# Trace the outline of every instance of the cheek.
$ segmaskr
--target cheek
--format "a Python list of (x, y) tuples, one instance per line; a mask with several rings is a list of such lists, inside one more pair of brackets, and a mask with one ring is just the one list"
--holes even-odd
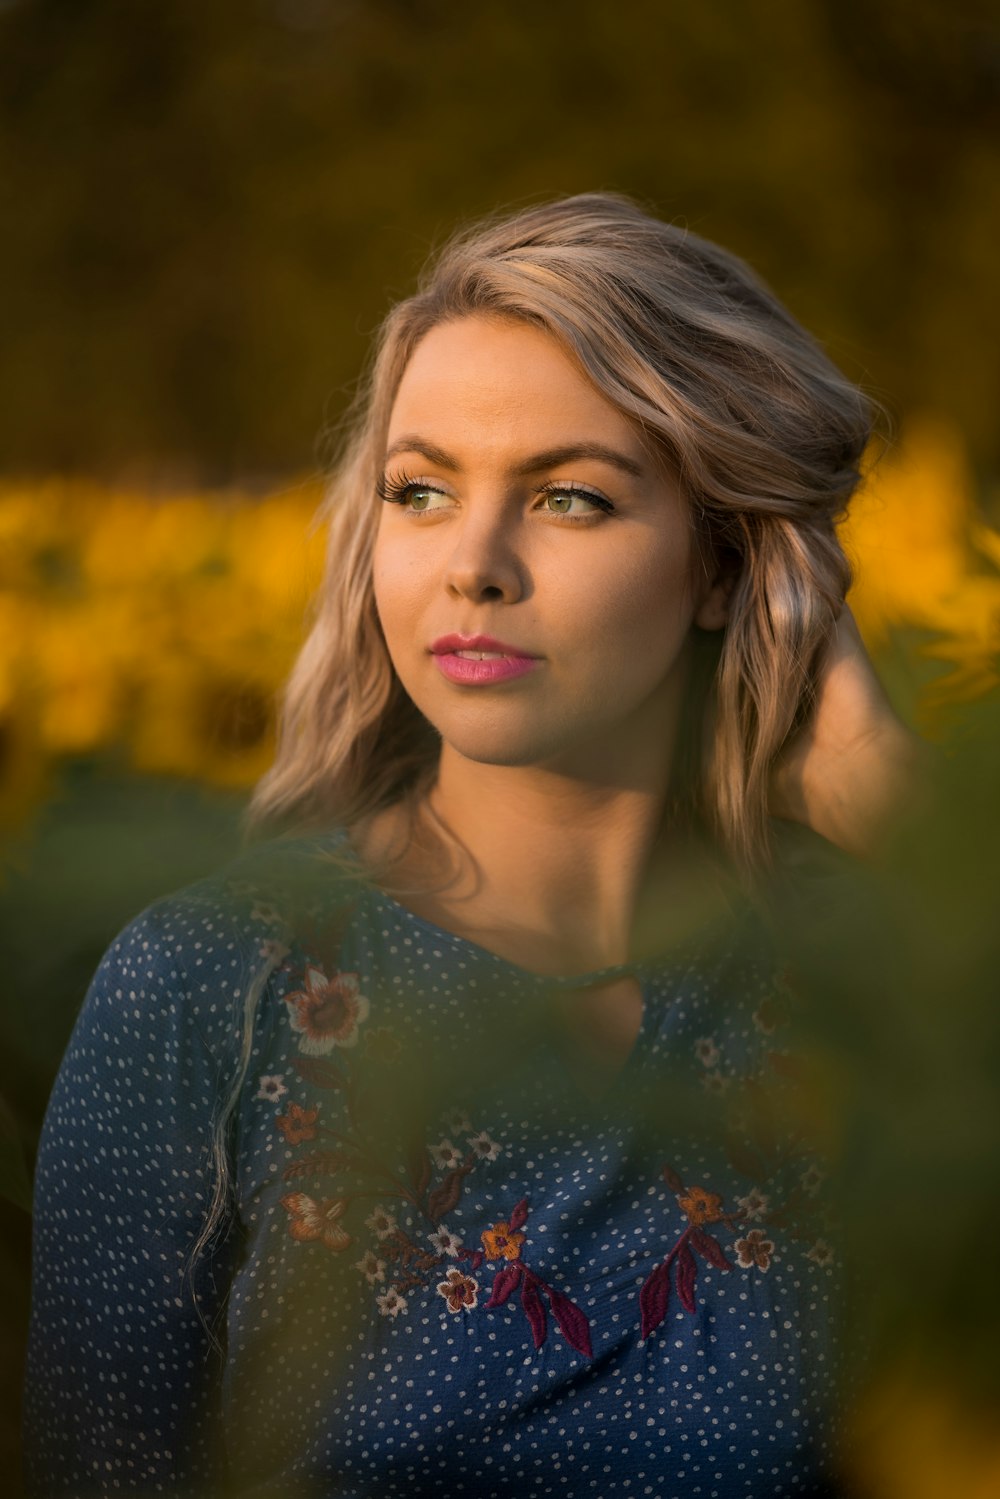
[(656, 654), (650, 648), (658, 643), (667, 651), (686, 636), (693, 618), (694, 596), (688, 558), (675, 550), (663, 551), (650, 549), (645, 556), (632, 557), (622, 566), (596, 580), (590, 596), (596, 613), (601, 616), (609, 643), (616, 637), (623, 643), (644, 643), (646, 655)]
[(377, 539), (373, 553), (372, 568), (372, 584), (376, 610), (387, 638), (398, 630), (405, 628), (408, 616), (412, 607), (416, 576), (412, 567), (407, 567), (396, 549)]

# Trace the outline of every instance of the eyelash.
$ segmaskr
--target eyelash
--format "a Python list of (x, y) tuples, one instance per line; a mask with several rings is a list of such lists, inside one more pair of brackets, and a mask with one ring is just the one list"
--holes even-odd
[[(415, 480), (404, 474), (395, 477), (381, 474), (376, 483), (376, 492), (383, 501), (403, 506), (413, 491), (431, 491), (444, 494), (433, 485)], [(535, 492), (540, 496), (552, 494), (577, 496), (586, 500), (594, 506), (596, 510), (613, 515), (615, 508), (611, 502), (599, 494), (576, 484), (567, 484), (550, 481)], [(565, 515), (561, 518), (573, 523), (584, 521), (585, 517)], [(559, 512), (549, 512), (555, 516)]]

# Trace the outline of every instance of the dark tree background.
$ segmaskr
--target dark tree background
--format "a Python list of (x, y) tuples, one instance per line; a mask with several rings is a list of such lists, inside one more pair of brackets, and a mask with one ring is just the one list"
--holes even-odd
[(9, 473), (175, 474), (210, 481), (299, 470), (313, 459), (316, 433), (340, 408), (390, 298), (408, 290), (425, 253), (461, 218), (513, 202), (598, 187), (628, 191), (751, 259), (852, 375), (866, 380), (899, 411), (926, 406), (956, 417), (987, 470), (1000, 458), (1000, 309), (995, 264), (1000, 228), (1000, 32), (989, 0), (618, 0), (518, 0), (474, 8), (443, 0), (0, 0), (0, 153), (7, 203), (0, 251), (6, 330), (0, 345), (0, 465)]

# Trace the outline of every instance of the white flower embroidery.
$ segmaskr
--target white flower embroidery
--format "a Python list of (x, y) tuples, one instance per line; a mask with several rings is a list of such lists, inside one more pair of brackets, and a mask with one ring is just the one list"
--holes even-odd
[(720, 1095), (727, 1091), (731, 1080), (716, 1070), (712, 1070), (705, 1073), (702, 1078), (702, 1082), (707, 1091)]
[(482, 1131), (476, 1135), (471, 1137), (468, 1142), (470, 1149), (479, 1159), (491, 1161), (497, 1158), (501, 1152), (501, 1146), (488, 1135), (486, 1131)]
[(380, 1206), (375, 1208), (365, 1221), (365, 1225), (374, 1231), (379, 1239), (387, 1238), (397, 1229), (396, 1217)]
[(276, 1101), (286, 1094), (288, 1090), (282, 1079), (282, 1074), (262, 1075), (259, 1079), (259, 1087), (255, 1098), (267, 1101)]
[(826, 1241), (819, 1239), (805, 1257), (823, 1268), (827, 1268), (833, 1263), (834, 1255), (832, 1248)]
[(811, 1196), (815, 1196), (821, 1184), (825, 1178), (825, 1174), (814, 1163), (803, 1173), (800, 1179), (803, 1189)]
[(429, 1235), (429, 1241), (439, 1252), (451, 1257), (458, 1257), (461, 1251), (462, 1245), (460, 1237), (443, 1226)]
[(457, 1109), (447, 1113), (443, 1117), (442, 1122), (449, 1135), (456, 1134), (466, 1134), (471, 1132), (472, 1126), (467, 1114), (463, 1111)]
[(450, 1140), (444, 1139), (437, 1144), (429, 1147), (429, 1151), (435, 1165), (440, 1168), (449, 1169), (461, 1165), (463, 1158), (462, 1152), (455, 1147)]
[(367, 1250), (361, 1260), (356, 1263), (355, 1267), (363, 1274), (370, 1286), (385, 1279), (386, 1262), (378, 1258), (372, 1250)]
[(755, 1187), (747, 1196), (736, 1198), (737, 1205), (741, 1210), (745, 1218), (750, 1221), (763, 1218), (769, 1206), (769, 1198)]
[(406, 1308), (406, 1299), (394, 1289), (390, 1289), (377, 1296), (376, 1301), (379, 1311), (385, 1315), (395, 1317)]

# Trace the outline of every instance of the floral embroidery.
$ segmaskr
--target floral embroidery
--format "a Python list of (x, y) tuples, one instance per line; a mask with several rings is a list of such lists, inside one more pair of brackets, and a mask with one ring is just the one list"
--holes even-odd
[(501, 1152), (501, 1146), (483, 1131), (471, 1137), (468, 1141), (469, 1148), (479, 1159), (491, 1161), (497, 1158)]
[(368, 1249), (355, 1266), (365, 1277), (369, 1284), (374, 1284), (385, 1279), (386, 1262), (378, 1258), (374, 1251)]
[(385, 1239), (395, 1232), (397, 1227), (396, 1220), (393, 1215), (381, 1207), (377, 1207), (365, 1220), (365, 1225), (371, 1229), (379, 1239)]
[(583, 1311), (562, 1292), (543, 1281), (524, 1261), (521, 1255), (521, 1245), (527, 1236), (520, 1230), (527, 1217), (527, 1199), (521, 1199), (508, 1218), (482, 1233), (487, 1259), (503, 1257), (512, 1262), (498, 1269), (489, 1299), (484, 1305), (487, 1310), (504, 1306), (516, 1289), (520, 1288), (520, 1302), (531, 1328), (536, 1351), (543, 1345), (547, 1332), (547, 1318), (543, 1296), (548, 1300), (554, 1320), (566, 1341), (576, 1351), (589, 1358), (593, 1356), (589, 1322)]
[(716, 1238), (705, 1230), (704, 1224), (724, 1221), (732, 1227), (738, 1215), (725, 1212), (722, 1196), (700, 1187), (686, 1189), (679, 1175), (670, 1166), (664, 1166), (662, 1175), (688, 1220), (688, 1226), (666, 1256), (647, 1277), (640, 1290), (641, 1335), (644, 1340), (663, 1322), (668, 1308), (672, 1271), (675, 1277), (677, 1294), (683, 1309), (693, 1314), (695, 1310), (695, 1289), (698, 1272), (697, 1254), (710, 1265), (720, 1270), (731, 1271), (733, 1266)]
[(330, 1249), (338, 1252), (345, 1249), (353, 1242), (352, 1237), (337, 1223), (347, 1207), (346, 1199), (334, 1198), (317, 1201), (303, 1193), (295, 1192), (281, 1197), (281, 1204), (291, 1216), (290, 1230), (292, 1237), (300, 1241), (321, 1241)]
[(696, 1055), (706, 1068), (714, 1068), (718, 1062), (720, 1057), (719, 1049), (712, 1038), (701, 1038), (695, 1041), (695, 1051)]
[(307, 1110), (294, 1102), (290, 1102), (286, 1113), (277, 1117), (276, 1124), (289, 1144), (296, 1145), (315, 1138), (317, 1134), (316, 1123), (319, 1112), (318, 1106)]
[(512, 1222), (501, 1221), (494, 1224), (492, 1229), (484, 1230), (481, 1237), (485, 1250), (485, 1258), (491, 1261), (501, 1257), (511, 1260), (520, 1259), (521, 1246), (527, 1236), (523, 1233), (515, 1230)]
[(720, 1194), (712, 1193), (701, 1187), (695, 1187), (677, 1194), (677, 1202), (692, 1225), (700, 1225), (719, 1221), (727, 1217), (722, 1205), (724, 1200)]
[[(321, 1108), (290, 1101), (275, 1122), (288, 1145), (323, 1142), (285, 1166), (284, 1178), (335, 1177), (335, 1195), (320, 1197), (293, 1190), (281, 1198), (292, 1238), (339, 1253), (355, 1241), (345, 1225), (351, 1206), (373, 1238), (356, 1264), (381, 1315), (396, 1319), (408, 1309), (410, 1293), (442, 1296), (442, 1317), (476, 1309), (493, 1313), (517, 1305), (528, 1323), (536, 1351), (547, 1341), (550, 1315), (563, 1340), (579, 1355), (592, 1358), (590, 1323), (584, 1311), (563, 1291), (549, 1283), (530, 1265), (527, 1198), (465, 1240), (444, 1221), (458, 1209), (470, 1174), (501, 1156), (504, 1147), (484, 1129), (475, 1129), (465, 1109), (450, 1109), (431, 1130), (426, 1120), (413, 1121), (411, 1142), (398, 1161), (381, 1154), (364, 1105), (374, 1108), (379, 1088), (369, 1091), (364, 1067), (397, 1059), (405, 1048), (385, 1024), (362, 1029), (369, 1016), (369, 1000), (359, 992), (358, 974), (337, 971), (334, 961), (307, 959), (297, 988), (285, 996), (291, 1028), (299, 1040), (293, 1069), (307, 1086), (339, 1094), (336, 1127), (321, 1120)], [(638, 1291), (642, 1338), (647, 1338), (665, 1321), (672, 1292), (687, 1313), (695, 1313), (698, 1278), (706, 1270), (767, 1272), (776, 1254), (776, 1228), (812, 1244), (807, 1257), (820, 1268), (831, 1264), (834, 1252), (816, 1234), (814, 1197), (825, 1174), (802, 1158), (796, 1185), (780, 1199), (772, 1186), (798, 1158), (799, 1136), (789, 1143), (779, 1124), (771, 1083), (792, 1078), (791, 1057), (767, 1051), (762, 1072), (749, 1078), (720, 1072), (721, 1049), (710, 1035), (693, 1042), (706, 1090), (727, 1094), (727, 1146), (731, 1166), (751, 1183), (730, 1211), (722, 1194), (703, 1184), (687, 1186), (670, 1166), (662, 1173), (687, 1223)], [(765, 998), (753, 1019), (758, 1029), (769, 1035), (781, 1020), (781, 1001)], [(261, 1077), (258, 1097), (274, 1102), (288, 1092), (281, 1074)], [(736, 1237), (729, 1252), (716, 1236), (724, 1226)], [(494, 1280), (487, 1294), (479, 1271), (490, 1264)]]
[(822, 1268), (828, 1268), (834, 1262), (834, 1254), (830, 1245), (825, 1240), (819, 1239), (807, 1253), (806, 1258), (812, 1261)]
[(461, 1239), (443, 1226), (428, 1236), (430, 1242), (439, 1253), (451, 1257), (458, 1257), (462, 1250)]
[(450, 1140), (444, 1139), (437, 1145), (428, 1147), (435, 1166), (441, 1168), (451, 1169), (459, 1166), (464, 1158), (462, 1152), (455, 1147)]
[(405, 1309), (406, 1299), (394, 1289), (391, 1288), (377, 1297), (377, 1304), (379, 1311), (394, 1318)]
[(763, 1230), (755, 1228), (749, 1231), (746, 1237), (736, 1241), (735, 1248), (738, 1258), (738, 1263), (741, 1268), (750, 1268), (754, 1266), (765, 1272), (769, 1267), (775, 1248), (774, 1242), (766, 1238)]
[(358, 975), (351, 973), (335, 973), (331, 979), (319, 968), (307, 964), (305, 972), (305, 987), (301, 990), (286, 994), (285, 1001), (289, 1007), (291, 1028), (301, 1036), (299, 1047), (302, 1052), (314, 1056), (324, 1056), (336, 1047), (353, 1047), (357, 1043), (360, 1025), (369, 1015), (370, 1001), (359, 992)]
[(811, 1196), (815, 1196), (820, 1186), (825, 1178), (825, 1174), (813, 1163), (800, 1177), (802, 1188)]
[(437, 1292), (444, 1297), (451, 1312), (458, 1313), (465, 1307), (474, 1308), (477, 1304), (480, 1287), (477, 1281), (460, 1270), (452, 1269), (447, 1272), (447, 1278), (436, 1285)]
[(750, 1193), (743, 1197), (738, 1197), (736, 1201), (744, 1219), (750, 1221), (763, 1218), (769, 1207), (769, 1198), (755, 1187)]
[(262, 1075), (259, 1079), (259, 1086), (255, 1099), (267, 1101), (276, 1101), (285, 1094), (288, 1090), (280, 1074)]

